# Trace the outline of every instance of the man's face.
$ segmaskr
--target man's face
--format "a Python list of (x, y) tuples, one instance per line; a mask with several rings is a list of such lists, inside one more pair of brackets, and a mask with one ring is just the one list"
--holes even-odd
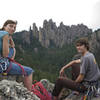
[(78, 53), (83, 53), (87, 50), (85, 46), (86, 45), (76, 45), (76, 50), (77, 48)]

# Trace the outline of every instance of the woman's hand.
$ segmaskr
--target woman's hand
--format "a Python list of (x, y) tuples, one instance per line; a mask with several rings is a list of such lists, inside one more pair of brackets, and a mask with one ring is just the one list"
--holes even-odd
[(14, 53), (12, 57), (12, 59), (14, 59), (16, 54), (16, 50), (17, 49), (13, 48), (14, 49)]
[(14, 42), (11, 35), (10, 37), (9, 35), (9, 46), (14, 48), (15, 46)]
[(12, 48), (13, 48), (14, 52), (12, 58), (13, 60), (15, 57), (15, 55), (16, 53), (14, 41), (13, 42), (12, 36), (9, 36), (9, 47)]

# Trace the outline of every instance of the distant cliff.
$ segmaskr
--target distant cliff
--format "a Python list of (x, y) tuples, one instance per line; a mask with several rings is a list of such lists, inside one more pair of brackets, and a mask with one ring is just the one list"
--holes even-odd
[(93, 51), (98, 51), (96, 50), (100, 49), (100, 30), (98, 29), (97, 31), (93, 32), (90, 38), (90, 43), (92, 52)]
[(39, 27), (39, 30), (37, 27), (35, 23), (34, 23), (32, 27), (31, 26), (28, 32), (26, 31), (21, 32), (22, 36), (20, 35), (24, 43), (25, 42), (29, 44), (31, 44), (29, 43), (33, 40), (33, 36), (34, 37), (40, 42), (42, 46), (47, 48), (52, 47), (57, 47), (62, 48), (64, 45), (72, 43), (73, 41), (79, 37), (81, 37), (85, 36), (85, 37), (89, 36), (92, 32), (93, 31), (86, 26), (82, 24), (67, 26), (63, 24), (63, 23), (62, 21), (58, 27), (57, 27), (55, 22), (52, 21), (52, 19), (48, 20), (50, 21), (44, 20), (43, 25), (43, 27)]
[(92, 33), (92, 30), (90, 29), (86, 26), (82, 24), (67, 26), (63, 24), (63, 23), (62, 21), (58, 27), (57, 27), (55, 22), (52, 21), (52, 19), (48, 20), (50, 21), (44, 20), (42, 29), (40, 26), (39, 31), (35, 23), (34, 22), (32, 30), (33, 36), (34, 36), (38, 39), (42, 46), (46, 47), (47, 48), (51, 46), (60, 47), (60, 48), (64, 46), (65, 44), (69, 44), (73, 42), (73, 40), (74, 40), (79, 37), (86, 36), (87, 36)]

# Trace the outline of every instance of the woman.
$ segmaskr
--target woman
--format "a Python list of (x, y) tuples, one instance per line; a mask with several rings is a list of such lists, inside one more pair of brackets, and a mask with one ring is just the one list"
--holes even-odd
[[(4, 24), (2, 28), (0, 30), (0, 53), (1, 57), (8, 58), (6, 57), (11, 57), (9, 58), (14, 59), (16, 51), (15, 50), (15, 46), (14, 42), (12, 38), (12, 36), (16, 29), (17, 22), (16, 22), (12, 20), (7, 20)], [(32, 76), (33, 70), (29, 67), (23, 66), (24, 70), (26, 74), (24, 78), (24, 84), (26, 88), (30, 91), (31, 91), (32, 85)], [(10, 74), (11, 75), (15, 75), (13, 74), (18, 75), (22, 75), (22, 69), (18, 66), (20, 65), (13, 63), (15, 62), (8, 62), (7, 68), (8, 67), (9, 69), (11, 63), (12, 68), (11, 66), (11, 68), (8, 72), (8, 76)]]
[[(53, 94), (54, 100), (59, 100), (59, 95), (63, 87), (64, 89), (64, 87), (75, 91), (81, 92), (85, 92), (87, 90), (87, 86), (86, 88), (85, 83), (89, 83), (88, 84), (93, 82), (97, 82), (100, 77), (100, 72), (94, 56), (93, 54), (89, 52), (89, 43), (87, 39), (86, 38), (82, 38), (76, 41), (76, 47), (78, 52), (82, 55), (81, 58), (81, 59), (76, 60), (72, 61), (63, 67), (62, 68), (60, 71), (60, 73), (61, 77), (64, 73), (64, 70), (73, 65), (73, 64), (77, 64), (80, 63), (80, 72), (78, 76), (74, 82), (73, 80), (66, 78), (58, 78), (56, 82), (55, 87), (52, 94)], [(85, 84), (82, 84), (83, 83)]]

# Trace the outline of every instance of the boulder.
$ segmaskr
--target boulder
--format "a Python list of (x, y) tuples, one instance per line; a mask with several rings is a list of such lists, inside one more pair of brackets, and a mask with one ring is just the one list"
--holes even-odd
[[(33, 93), (33, 92), (28, 91), (27, 88), (24, 87), (23, 81), (21, 76), (2, 76), (1, 74), (0, 85), (0, 100), (40, 100), (40, 98), (39, 98), (34, 94)], [(54, 86), (54, 84), (50, 82), (50, 81), (46, 79), (44, 79), (40, 80), (40, 81), (47, 90), (48, 92), (52, 93)]]
[(0, 100), (40, 100), (36, 95), (31, 92), (27, 90), (28, 89), (24, 87), (23, 83), (19, 83), (13, 80), (14, 81), (8, 80), (4, 80), (0, 81)]
[(41, 79), (40, 81), (47, 90), (48, 92), (52, 93), (52, 92), (54, 88), (54, 84), (49, 81), (50, 80), (45, 79)]

